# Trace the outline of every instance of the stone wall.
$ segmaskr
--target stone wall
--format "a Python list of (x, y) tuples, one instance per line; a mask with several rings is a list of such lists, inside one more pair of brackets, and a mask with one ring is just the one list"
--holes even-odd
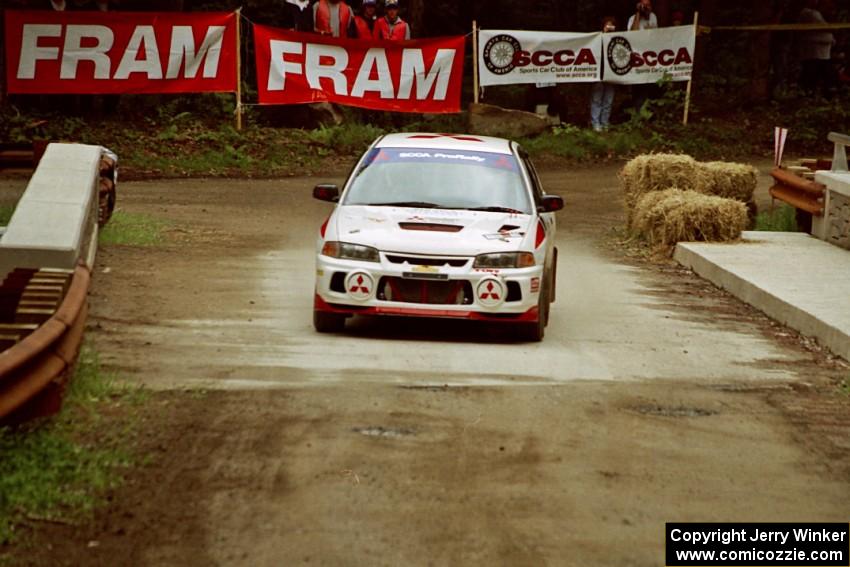
[(836, 192), (832, 192), (829, 199), (829, 204), (828, 219), (829, 225), (827, 228), (826, 240), (831, 243), (846, 249), (850, 250), (850, 197), (840, 194)]

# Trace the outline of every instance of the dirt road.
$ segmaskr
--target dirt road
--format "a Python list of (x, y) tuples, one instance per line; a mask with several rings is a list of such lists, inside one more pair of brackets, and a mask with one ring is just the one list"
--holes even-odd
[(120, 207), (171, 220), (168, 243), (160, 248), (106, 247), (101, 252), (92, 303), (91, 333), (104, 362), (130, 380), (156, 389), (140, 438), (152, 462), (135, 473), (90, 526), (49, 528), (50, 545), (32, 558), (33, 564), (147, 565), (662, 565), (665, 521), (846, 521), (850, 503), (850, 411), (834, 384), (848, 369), (752, 310), (680, 270), (628, 261), (610, 242), (621, 217), (615, 166), (575, 171), (546, 171), (543, 185), (566, 198), (567, 208), (559, 218), (560, 275), (547, 338), (543, 344), (518, 343), (488, 327), (443, 322), (358, 320), (344, 336), (318, 336), (310, 327), (314, 247), (317, 229), (330, 209), (308, 197), (316, 178), (275, 181), (203, 180), (123, 184)]

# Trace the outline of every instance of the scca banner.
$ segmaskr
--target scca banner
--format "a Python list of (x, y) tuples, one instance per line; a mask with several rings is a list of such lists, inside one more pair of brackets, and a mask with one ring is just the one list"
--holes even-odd
[(527, 83), (549, 83), (594, 82), (599, 80), (601, 67), (599, 56), (601, 46), (600, 33), (576, 33), (482, 30), (479, 34), (479, 74), (481, 86)]
[(691, 26), (679, 26), (670, 28), (628, 32), (618, 32), (602, 34), (605, 64), (603, 81), (611, 83), (628, 84), (655, 83), (666, 77), (673, 81), (686, 81), (691, 79), (693, 68), (695, 41), (695, 28)]
[(259, 103), (264, 104), (289, 104), (327, 102), (390, 111), (433, 113), (459, 113), (462, 81), (465, 39), (461, 37), (415, 40), (403, 42), (382, 42), (327, 38), (311, 34), (298, 33), (255, 24), (254, 31)]
[(73, 93), (82, 94), (232, 92), (236, 90), (236, 15), (232, 13), (169, 13), (5, 11), (5, 32), (7, 87), (9, 93)]

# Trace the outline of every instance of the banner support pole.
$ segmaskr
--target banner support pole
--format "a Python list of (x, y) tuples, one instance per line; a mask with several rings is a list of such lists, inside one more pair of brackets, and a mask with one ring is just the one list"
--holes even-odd
[(473, 54), (473, 79), (474, 87), (473, 100), (475, 104), (479, 104), (480, 90), (479, 68), (478, 55), (478, 32), (477, 21), (473, 19), (472, 26)]
[(242, 92), (241, 85), (241, 15), (241, 7), (235, 10), (236, 24), (236, 77), (237, 81), (236, 88), (236, 107), (235, 111), (236, 117), (236, 128), (238, 131), (242, 130), (243, 123), (242, 116), (242, 100), (241, 96)]
[[(694, 69), (692, 69), (691, 77), (688, 81), (686, 89), (686, 93), (683, 118), (683, 125), (688, 125), (689, 114), (692, 92), (693, 77)], [(699, 12), (695, 10), (694, 17), (694, 32), (695, 36), (694, 63), (696, 58), (696, 39), (698, 35), (699, 25), (698, 27)]]

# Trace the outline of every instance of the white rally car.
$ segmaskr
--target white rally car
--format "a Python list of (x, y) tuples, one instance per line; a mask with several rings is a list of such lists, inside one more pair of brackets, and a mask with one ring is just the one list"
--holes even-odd
[(343, 331), (346, 318), (355, 315), (383, 315), (472, 319), (514, 324), (526, 340), (541, 341), (548, 319), (550, 301), (554, 301), (557, 255), (554, 243), (556, 224), (554, 212), (564, 207), (562, 197), (544, 194), (537, 175), (526, 153), (513, 141), (479, 136), (405, 133), (384, 136), (375, 141), (358, 162), (342, 190), (334, 185), (318, 185), (312, 194), (318, 199), (338, 204), (321, 227), (319, 235), (313, 321), (317, 332)]

